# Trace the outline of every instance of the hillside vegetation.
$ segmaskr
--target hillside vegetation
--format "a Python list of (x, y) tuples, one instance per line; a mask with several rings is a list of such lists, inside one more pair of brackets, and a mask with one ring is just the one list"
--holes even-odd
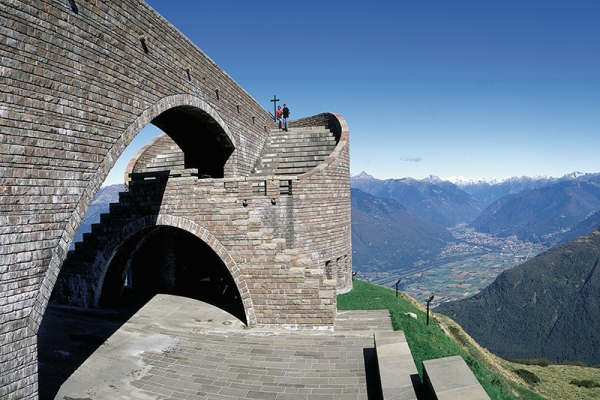
[(463, 326), (479, 343), (498, 355), (508, 358), (547, 358), (554, 362), (581, 361), (589, 365), (600, 364), (600, 305), (598, 294), (600, 290), (600, 228), (591, 233), (559, 246), (552, 248), (521, 265), (505, 271), (490, 285), (481, 292), (470, 298), (441, 305), (435, 310), (451, 317)]
[(371, 272), (391, 269), (412, 267), (413, 263), (420, 260), (433, 260), (447, 244), (454, 241), (452, 234), (444, 228), (431, 224), (394, 200), (375, 197), (358, 189), (351, 189), (353, 262), (359, 270)]
[[(571, 366), (549, 366), (545, 367), (516, 364), (499, 358), (482, 348), (451, 319), (443, 315), (431, 312), (429, 325), (425, 324), (426, 317), (425, 308), (415, 300), (401, 292), (397, 299), (393, 290), (361, 281), (354, 280), (352, 292), (338, 296), (338, 308), (342, 310), (361, 309), (389, 309), (394, 329), (404, 331), (416, 365), (422, 378), (422, 361), (424, 360), (456, 355), (462, 356), (470, 367), (488, 394), (493, 399), (529, 399), (534, 400), (547, 399), (576, 400), (600, 398), (600, 388), (590, 388), (573, 383), (600, 382), (600, 369)], [(417, 320), (405, 313), (416, 313)]]
[(566, 181), (541, 188), (503, 197), (492, 204), (481, 213), (470, 225), (478, 231), (501, 237), (516, 235), (520, 240), (543, 243), (549, 247), (563, 242), (565, 233), (576, 227), (600, 209), (600, 177), (594, 177), (585, 182), (575, 181)]

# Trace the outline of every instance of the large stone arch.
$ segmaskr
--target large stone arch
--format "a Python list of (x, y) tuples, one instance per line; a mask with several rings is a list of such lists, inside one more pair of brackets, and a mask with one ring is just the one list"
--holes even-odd
[[(145, 110), (124, 130), (101, 163), (96, 176), (89, 183), (69, 220), (67, 225), (70, 229), (65, 230), (61, 239), (62, 245), (53, 249), (51, 262), (42, 282), (42, 290), (37, 294), (36, 304), (28, 318), (27, 324), (32, 331), (37, 333), (50, 298), (50, 294), (56, 282), (63, 261), (66, 255), (66, 250), (70, 245), (85, 213), (88, 208), (101, 185), (121, 154), (129, 144), (142, 129), (165, 112), (182, 107), (186, 107), (198, 110), (209, 118), (214, 125), (218, 126), (235, 148), (236, 141), (228, 126), (216, 110), (200, 97), (184, 94), (164, 97)], [(231, 173), (235, 173), (235, 163), (229, 162)]]
[[(185, 220), (171, 221), (204, 237), (227, 263), (233, 262), (232, 254), (244, 271), (247, 287), (239, 283), (242, 296), (256, 296), (246, 309), (253, 310), (256, 326), (284, 325), (303, 328), (332, 327), (335, 316), (335, 280), (323, 278), (323, 268), (346, 258), (351, 266), (348, 146), (343, 146), (311, 172), (297, 176), (256, 176), (256, 166), (273, 135), (273, 116), (204, 53), (142, 0), (94, 1), (1, 1), (0, 23), (5, 46), (0, 46), (0, 76), (5, 84), (0, 90), (0, 244), (0, 310), (2, 314), (0, 352), (0, 398), (37, 398), (37, 332), (71, 241), (93, 198), (119, 155), (140, 130), (163, 112), (173, 109), (207, 117), (233, 151), (224, 165), (226, 179), (200, 179), (190, 176), (167, 180), (167, 193), (182, 206), (163, 212), (188, 217), (201, 209), (210, 214), (216, 204), (227, 218), (202, 221), (220, 240)], [(287, 213), (295, 217), (284, 224), (271, 216)], [(287, 290), (266, 290), (265, 283), (286, 286)], [(331, 121), (317, 117), (318, 125), (328, 127)], [(236, 263), (229, 264), (237, 280)], [(324, 209), (331, 210), (329, 219), (324, 219)], [(301, 305), (309, 299), (311, 310)], [(231, 253), (220, 250), (223, 243)], [(294, 241), (285, 242), (293, 233)]]
[[(99, 169), (105, 175), (100, 179), (103, 181), (118, 158), (129, 144), (141, 130), (162, 114), (172, 109), (176, 109), (180, 107), (187, 107), (196, 109), (207, 115), (212, 121), (216, 125), (221, 129), (234, 148), (237, 148), (237, 140), (227, 124), (219, 114), (217, 110), (206, 101), (200, 97), (187, 94), (178, 94), (163, 98), (150, 107), (145, 110), (130, 124), (110, 150)], [(231, 169), (230, 174), (237, 174), (237, 165), (234, 161), (237, 153), (233, 152), (232, 157), (228, 162)]]

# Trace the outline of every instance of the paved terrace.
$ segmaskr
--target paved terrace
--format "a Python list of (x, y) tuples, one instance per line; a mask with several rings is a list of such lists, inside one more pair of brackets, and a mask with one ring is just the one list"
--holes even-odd
[(339, 311), (334, 331), (297, 331), (248, 328), (228, 313), (204, 303), (186, 298), (158, 294), (107, 340), (60, 388), (56, 399), (264, 399), (282, 400), (303, 399), (380, 399), (379, 379), (375, 362), (373, 334), (377, 331), (392, 331), (388, 310), (366, 311)]

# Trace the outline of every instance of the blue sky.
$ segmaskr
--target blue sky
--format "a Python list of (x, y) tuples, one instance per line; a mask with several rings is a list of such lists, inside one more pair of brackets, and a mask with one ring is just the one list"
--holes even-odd
[[(348, 121), (350, 130), (352, 175), (365, 171), (378, 178), (426, 177), (430, 176), (504, 179), (514, 176), (560, 176), (575, 171), (600, 173), (600, 1), (483, 1), (373, 0), (369, 2), (310, 0), (285, 2), (224, 0), (218, 2), (191, 0), (147, 0), (149, 4), (189, 38), (267, 109), (271, 111), (273, 94), (287, 103), (294, 119), (327, 111), (339, 113)], [(126, 164), (137, 149), (157, 132), (148, 128), (137, 139), (121, 164)], [(115, 178), (122, 181), (122, 168)]]

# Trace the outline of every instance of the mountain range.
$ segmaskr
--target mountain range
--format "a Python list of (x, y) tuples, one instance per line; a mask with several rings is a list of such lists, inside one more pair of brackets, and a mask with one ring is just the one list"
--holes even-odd
[(80, 226), (75, 235), (70, 249), (74, 249), (74, 243), (79, 242), (83, 240), (83, 234), (91, 231), (91, 225), (100, 221), (100, 214), (109, 212), (109, 204), (118, 202), (119, 198), (118, 193), (124, 190), (124, 184), (114, 184), (116, 185), (105, 186), (99, 189), (81, 222)]
[(378, 197), (394, 199), (430, 223), (447, 228), (463, 223), (467, 223), (478, 231), (501, 237), (515, 236), (522, 240), (535, 242), (550, 246), (562, 243), (579, 235), (586, 234), (599, 225), (600, 216), (594, 214), (600, 210), (600, 174), (587, 174), (575, 173), (566, 175), (560, 178), (540, 177), (533, 178), (525, 177), (508, 179), (503, 181), (454, 179), (450, 181), (433, 176), (420, 180), (409, 178), (380, 180), (364, 173), (351, 177), (351, 187), (359, 189)]
[(522, 241), (541, 242), (548, 246), (552, 246), (564, 242), (567, 233), (600, 210), (600, 176), (593, 176), (584, 181), (578, 180), (563, 181), (532, 190), (527, 190), (520, 193), (506, 196), (496, 201), (486, 208), (470, 225), (478, 231), (501, 237), (516, 235)]
[[(504, 180), (486, 179), (469, 179), (453, 177), (446, 179), (461, 189), (470, 194), (483, 203), (486, 207), (497, 200), (507, 195), (516, 194), (529, 190), (535, 190), (556, 183), (565, 181), (584, 180), (598, 174), (587, 174), (575, 172), (558, 178), (543, 176), (529, 177), (525, 176), (519, 177), (512, 177)], [(436, 176), (431, 178), (438, 179)]]
[(351, 187), (361, 190), (377, 197), (392, 199), (403, 205), (422, 218), (433, 224), (445, 227), (452, 227), (459, 223), (471, 221), (477, 217), (483, 209), (481, 203), (476, 198), (462, 190), (450, 182), (437, 179), (418, 180), (411, 178), (379, 180), (363, 172), (357, 176), (351, 177)]

